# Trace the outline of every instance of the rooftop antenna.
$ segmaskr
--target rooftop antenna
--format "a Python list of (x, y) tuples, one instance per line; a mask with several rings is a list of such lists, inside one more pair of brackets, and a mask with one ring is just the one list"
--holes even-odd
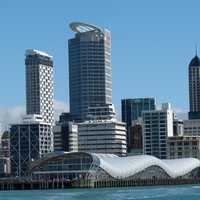
[(196, 43), (195, 46), (195, 51), (197, 57), (198, 52), (198, 48)]

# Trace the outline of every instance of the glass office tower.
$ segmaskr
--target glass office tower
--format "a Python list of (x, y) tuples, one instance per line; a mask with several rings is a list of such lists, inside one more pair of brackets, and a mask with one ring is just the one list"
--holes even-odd
[(73, 120), (78, 121), (84, 121), (87, 117), (88, 113), (88, 109), (92, 107), (99, 107), (112, 104), (112, 83), (111, 54), (111, 45), (110, 32), (106, 29), (101, 28), (88, 24), (78, 22), (74, 22), (70, 24), (70, 29), (76, 33), (73, 39), (69, 39), (68, 43), (69, 55), (69, 79), (70, 101), (70, 113)]
[(126, 123), (127, 135), (127, 139), (128, 151), (130, 151), (130, 149), (134, 141), (131, 141), (131, 138), (134, 138), (131, 131), (133, 121), (138, 120), (138, 118), (142, 116), (142, 111), (156, 110), (155, 109), (155, 99), (153, 98), (136, 98), (132, 99), (122, 99), (121, 103), (122, 121)]

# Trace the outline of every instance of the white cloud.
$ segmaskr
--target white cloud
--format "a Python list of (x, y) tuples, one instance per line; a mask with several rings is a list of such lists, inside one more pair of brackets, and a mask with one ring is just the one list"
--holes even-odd
[(55, 100), (54, 103), (54, 110), (55, 114), (54, 112), (55, 120), (58, 120), (59, 115), (63, 112), (68, 112), (69, 110), (69, 105), (68, 104), (64, 102), (59, 100)]
[(184, 120), (187, 119), (188, 119), (188, 110), (186, 109), (181, 108), (177, 107), (176, 107), (174, 108), (173, 109), (173, 110), (177, 117)]
[(8, 129), (8, 125), (12, 123), (19, 122), (22, 117), (25, 113), (25, 106), (17, 105), (19, 106), (9, 107), (0, 107), (0, 119), (1, 129), (3, 130)]
[[(18, 106), (8, 107), (0, 107), (0, 134), (3, 130), (8, 129), (9, 124), (16, 123), (20, 122), (22, 118), (25, 114), (25, 106), (21, 105), (16, 105)], [(64, 102), (59, 100), (55, 100), (54, 102), (55, 114), (55, 120), (57, 120), (59, 116), (62, 112), (66, 112), (69, 111), (69, 107), (67, 103)]]

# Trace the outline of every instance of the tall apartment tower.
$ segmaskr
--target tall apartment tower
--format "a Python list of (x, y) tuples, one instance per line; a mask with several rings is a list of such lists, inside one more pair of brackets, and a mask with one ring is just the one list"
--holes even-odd
[(167, 159), (167, 141), (168, 137), (172, 137), (173, 135), (173, 112), (169, 103), (164, 103), (166, 104), (162, 104), (162, 108), (161, 110), (147, 111), (142, 112), (143, 128), (142, 127), (143, 133), (143, 153), (148, 155), (152, 155), (157, 157), (161, 159)]
[(137, 119), (142, 116), (142, 111), (146, 111), (155, 110), (155, 99), (153, 98), (134, 98), (132, 99), (122, 99), (121, 104), (122, 121), (126, 123), (127, 135), (127, 142), (128, 152), (130, 152), (134, 142), (132, 139), (132, 138), (136, 137), (133, 135), (132, 128), (133, 121), (139, 120)]
[(191, 61), (189, 65), (189, 100), (190, 106), (189, 119), (200, 119), (200, 60), (198, 56), (197, 57), (197, 53), (196, 55)]
[(26, 52), (25, 56), (26, 56), (25, 60), (26, 70), (26, 110), (27, 114), (37, 114), (41, 115), (45, 123), (50, 123), (52, 126), (54, 122), (53, 101), (53, 63), (52, 56), (51, 56), (44, 52), (32, 49), (27, 49)]
[(69, 58), (69, 79), (70, 101), (70, 113), (73, 120), (78, 121), (84, 121), (87, 117), (88, 113), (88, 109), (94, 107), (102, 108), (108, 105), (112, 105), (112, 80), (111, 55), (111, 45), (110, 32), (106, 29), (101, 28), (93, 25), (79, 22), (74, 22), (70, 24), (71, 31), (75, 32), (75, 37), (68, 40)]

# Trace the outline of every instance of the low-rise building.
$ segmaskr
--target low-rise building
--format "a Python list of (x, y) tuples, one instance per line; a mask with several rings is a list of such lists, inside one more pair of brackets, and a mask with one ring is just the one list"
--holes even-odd
[(14, 176), (22, 176), (26, 175), (26, 173), (29, 167), (30, 162), (34, 160), (36, 160), (44, 156), (48, 153), (52, 152), (53, 148), (52, 143), (53, 138), (52, 135), (52, 131), (51, 124), (47, 123), (43, 121), (42, 116), (38, 115), (29, 115), (25, 116), (22, 122), (17, 124), (12, 124), (10, 130), (10, 145), (11, 167), (11, 174)]
[(200, 159), (200, 136), (172, 136), (174, 137), (169, 137), (168, 140), (167, 145), (168, 143), (168, 159), (186, 158), (196, 158)]
[(137, 120), (132, 121), (132, 126), (131, 124), (129, 135), (130, 133), (129, 137), (130, 141), (129, 139), (129, 151), (128, 155), (136, 155), (143, 154), (143, 144), (142, 127), (142, 120), (141, 118), (137, 118), (139, 119)]
[(9, 158), (1, 157), (0, 158), (0, 177), (3, 177), (11, 175), (10, 174), (10, 159)]
[(9, 131), (4, 131), (1, 138), (0, 149), (0, 176), (6, 176), (10, 174), (10, 135)]
[(125, 156), (127, 152), (126, 139), (126, 130), (125, 123), (113, 119), (111, 120), (97, 120), (87, 121), (78, 124), (78, 149), (79, 151), (96, 153), (107, 153), (114, 154), (122, 156)]
[(54, 136), (54, 151), (64, 151), (69, 152), (74, 151), (78, 151), (78, 126), (72, 122), (68, 122), (64, 124), (60, 123), (58, 123), (54, 126), (53, 130)]
[[(83, 179), (83, 182), (91, 184), (100, 181), (99, 186), (101, 185), (106, 187), (121, 186), (126, 186), (135, 185), (134, 181), (139, 181), (140, 185), (145, 183), (142, 181), (148, 180), (148, 184), (152, 182), (152, 184), (158, 183), (157, 180), (166, 180), (162, 183), (177, 183), (172, 180), (182, 181), (187, 180), (191, 183), (192, 180), (199, 180), (200, 176), (200, 160), (193, 158), (186, 158), (171, 160), (162, 160), (150, 155), (142, 155), (121, 157), (111, 154), (102, 154), (83, 152), (61, 152), (57, 153), (50, 154), (46, 157), (32, 163), (30, 170), (31, 178), (34, 180), (42, 181), (46, 180), (51, 181), (60, 180), (60, 182), (64, 180), (78, 180), (79, 184)], [(109, 185), (108, 181), (111, 181)], [(107, 184), (105, 186), (103, 182)], [(133, 181), (133, 184), (129, 184), (132, 182)], [(117, 182), (120, 184), (115, 184)]]
[(184, 135), (191, 135), (195, 136), (194, 135), (198, 136), (199, 135), (200, 137), (200, 119), (192, 119), (188, 120), (184, 120), (183, 122), (184, 130)]

